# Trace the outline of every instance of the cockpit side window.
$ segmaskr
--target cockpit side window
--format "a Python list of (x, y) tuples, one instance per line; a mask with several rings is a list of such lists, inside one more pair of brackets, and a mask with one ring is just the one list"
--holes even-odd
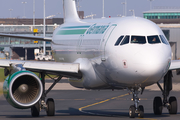
[(118, 46), (124, 37), (125, 36), (120, 36), (117, 41), (116, 40), (115, 46)]
[(146, 42), (146, 37), (144, 36), (131, 36), (131, 43), (136, 44), (145, 44)]
[(127, 37), (126, 35), (120, 45), (124, 45), (129, 43), (129, 38), (131, 37), (127, 35)]
[(154, 44), (161, 43), (161, 42), (158, 36), (156, 35), (152, 36), (147, 36), (148, 42), (150, 44)]
[(162, 35), (160, 35), (160, 37), (163, 43), (167, 45), (169, 45), (169, 44), (166, 38)]

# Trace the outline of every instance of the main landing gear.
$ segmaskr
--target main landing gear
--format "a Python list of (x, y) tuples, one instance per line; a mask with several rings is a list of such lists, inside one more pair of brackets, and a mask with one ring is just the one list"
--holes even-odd
[(41, 110), (44, 109), (46, 112), (48, 117), (49, 116), (54, 116), (55, 114), (55, 104), (53, 99), (52, 98), (48, 98), (46, 102), (45, 103), (45, 99), (47, 95), (52, 89), (56, 84), (57, 83), (61, 80), (62, 77), (60, 76), (59, 75), (58, 79), (51, 78), (49, 75), (49, 77), (54, 80), (54, 82), (49, 88), (46, 92), (45, 89), (45, 73), (43, 72), (39, 75), (41, 75), (43, 88), (43, 93), (41, 98), (40, 101), (38, 101), (35, 105), (31, 107), (31, 115), (34, 117), (38, 117)]
[(141, 92), (143, 92), (144, 88), (138, 87), (136, 88), (130, 89), (133, 95), (133, 97), (134, 105), (131, 105), (129, 109), (129, 117), (131, 118), (135, 118), (135, 117), (137, 113), (139, 117), (142, 118), (144, 117), (144, 107), (141, 105), (139, 105), (139, 101), (138, 94)]
[(163, 107), (166, 107), (168, 110), (170, 115), (171, 114), (177, 114), (177, 101), (176, 97), (173, 96), (169, 98), (169, 100), (167, 99), (171, 90), (172, 90), (172, 71), (167, 71), (169, 72), (165, 75), (164, 80), (164, 90), (159, 83), (157, 83), (158, 87), (159, 87), (163, 94), (163, 102), (161, 98), (162, 97), (155, 97), (153, 103), (153, 110), (155, 115), (161, 115), (162, 113)]

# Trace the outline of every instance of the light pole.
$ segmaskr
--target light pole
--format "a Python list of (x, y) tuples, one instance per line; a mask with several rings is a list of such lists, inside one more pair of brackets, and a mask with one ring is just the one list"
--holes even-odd
[(33, 26), (35, 29), (35, 0), (33, 0)]
[(125, 16), (125, 4), (127, 3), (123, 2), (121, 3), (123, 6), (123, 16)]
[(135, 16), (135, 12), (134, 9), (128, 10), (133, 13), (131, 14), (134, 16)]
[(22, 2), (22, 3), (24, 6), (24, 14), (23, 18), (26, 18), (25, 13), (25, 4), (28, 2)]
[(126, 7), (127, 3), (126, 0), (124, 0), (126, 1), (121, 3), (123, 6), (123, 16), (126, 16), (126, 13), (127, 9), (126, 11), (127, 5)]
[(79, 3), (80, 1), (81, 0), (77, 0), (77, 7), (78, 13), (80, 8), (81, 7)]
[(81, 7), (79, 3), (80, 1), (81, 0), (76, 0), (77, 4), (77, 8), (78, 14), (79, 16), (79, 11), (80, 7)]
[(10, 13), (10, 19), (12, 17), (12, 13), (13, 9), (9, 9)]
[[(46, 18), (45, 14), (46, 16), (45, 11), (45, 0), (44, 1), (44, 26), (43, 35), (44, 39), (45, 37), (46, 32), (45, 34), (46, 30), (45, 28), (46, 22)], [(46, 50), (46, 42), (44, 40), (43, 45), (43, 53), (45, 56)]]
[(155, 1), (153, 0), (147, 0), (150, 1), (150, 11), (152, 8), (152, 1)]
[(102, 8), (102, 18), (105, 18), (104, 7), (104, 0), (102, 0), (102, 5), (103, 3)]
[(125, 0), (125, 15), (126, 17), (127, 9), (127, 0)]

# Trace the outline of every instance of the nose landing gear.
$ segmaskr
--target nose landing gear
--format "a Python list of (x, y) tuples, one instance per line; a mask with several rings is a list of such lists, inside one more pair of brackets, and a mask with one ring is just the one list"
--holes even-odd
[(131, 89), (131, 91), (133, 95), (133, 97), (134, 105), (131, 105), (129, 109), (129, 117), (131, 118), (135, 118), (136, 114), (138, 114), (138, 117), (143, 118), (144, 116), (144, 107), (141, 105), (139, 105), (139, 99), (138, 95), (141, 91), (145, 90), (140, 87), (137, 88), (135, 88)]

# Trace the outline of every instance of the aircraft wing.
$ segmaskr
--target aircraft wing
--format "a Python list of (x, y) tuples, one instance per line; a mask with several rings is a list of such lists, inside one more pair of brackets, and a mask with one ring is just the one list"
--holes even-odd
[(34, 72), (39, 72), (37, 73), (44, 72), (48, 74), (63, 75), (61, 76), (70, 77), (80, 78), (82, 77), (80, 72), (79, 69), (79, 64), (77, 63), (67, 63), (53, 62), (49, 62), (33, 61), (26, 61), (10, 60), (0, 60), (0, 67), (7, 68), (8, 68), (12, 65), (15, 65), (20, 64), (27, 70)]
[(169, 70), (175, 70), (180, 69), (180, 60), (172, 60)]
[(51, 42), (52, 40), (52, 38), (48, 37), (44, 37), (46, 38), (39, 36), (28, 36), (20, 35), (8, 34), (4, 34), (0, 33), (0, 37), (9, 37), (22, 39), (33, 40), (40, 41), (44, 41)]

